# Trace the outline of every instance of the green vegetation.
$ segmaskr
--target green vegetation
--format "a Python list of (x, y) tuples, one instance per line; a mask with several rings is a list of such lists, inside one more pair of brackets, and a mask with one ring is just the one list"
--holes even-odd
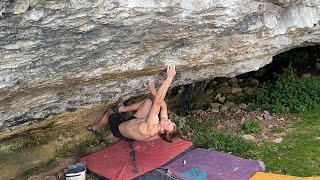
[[(260, 147), (251, 152), (251, 156), (257, 159), (261, 159), (265, 162), (267, 170), (273, 173), (287, 174), (302, 177), (320, 175), (319, 171), (320, 167), (320, 143), (315, 138), (320, 136), (320, 77), (312, 77), (305, 79), (300, 79), (290, 67), (281, 75), (277, 75), (277, 82), (269, 82), (264, 84), (256, 90), (255, 94), (237, 100), (238, 102), (253, 103), (258, 108), (274, 112), (280, 112), (287, 108), (297, 116), (300, 116), (301, 121), (295, 125), (293, 132), (284, 137), (284, 142), (279, 144), (273, 144), (266, 142)], [(255, 128), (254, 121), (250, 121), (244, 124), (243, 129), (244, 132), (253, 132)], [(282, 132), (286, 129), (278, 128), (272, 131), (274, 133)]]
[(193, 130), (193, 135), (194, 135), (192, 140), (195, 144), (205, 148), (210, 148), (214, 149), (218, 151), (221, 151), (229, 153), (230, 152), (233, 154), (245, 157), (249, 157), (250, 155), (250, 151), (257, 147), (255, 145), (253, 142), (244, 139), (239, 136), (235, 135), (234, 135), (230, 132), (220, 132), (216, 131), (212, 128), (215, 123), (217, 122), (216, 118), (212, 118), (207, 122), (205, 123), (195, 119), (192, 119), (187, 121), (187, 125)]
[[(211, 148), (217, 150), (217, 151), (230, 152), (235, 155), (241, 156), (246, 158), (257, 159), (261, 160), (265, 163), (267, 172), (297, 176), (301, 177), (314, 176), (319, 176), (320, 162), (320, 141), (315, 139), (315, 138), (320, 136), (320, 105), (295, 115), (300, 116), (301, 121), (295, 125), (293, 132), (284, 137), (284, 143), (276, 144), (267, 141), (258, 147), (253, 142), (245, 140), (241, 137), (233, 134), (230, 132), (219, 132), (213, 128), (216, 122), (215, 118), (209, 118), (208, 122), (201, 122), (196, 119), (191, 119), (186, 122), (188, 126), (192, 129), (193, 135), (192, 140), (195, 145), (199, 145), (205, 148)], [(257, 122), (249, 119), (246, 124), (248, 130), (256, 132), (258, 128), (256, 125)], [(285, 131), (284, 128), (278, 128), (272, 131), (275, 133)]]
[(260, 124), (255, 120), (253, 119), (249, 119), (245, 121), (242, 126), (242, 131), (246, 134), (255, 133), (259, 133), (261, 130)]
[[(255, 107), (273, 112), (280, 112), (288, 108), (295, 116), (299, 116), (301, 120), (293, 127), (294, 131), (286, 135), (283, 142), (279, 144), (275, 144), (270, 142), (263, 142), (258, 147), (253, 142), (247, 141), (240, 137), (229, 132), (219, 132), (213, 128), (219, 121), (215, 118), (209, 118), (208, 122), (195, 119), (189, 120), (185, 123), (189, 126), (193, 133), (192, 142), (206, 148), (212, 148), (219, 151), (230, 152), (236, 155), (248, 158), (264, 160), (267, 172), (285, 174), (302, 177), (315, 176), (320, 176), (320, 141), (315, 138), (320, 136), (320, 77), (312, 77), (305, 79), (300, 79), (290, 67), (281, 75), (277, 75), (277, 82), (268, 82), (259, 87), (253, 95), (249, 95), (237, 100), (238, 103), (253, 103)], [(257, 133), (262, 132), (258, 122), (253, 119), (247, 119), (242, 127), (242, 133)], [(284, 127), (280, 127), (271, 131), (273, 133), (285, 132)]]
[(306, 176), (320, 176), (320, 156), (320, 141), (315, 139), (315, 138), (320, 136), (320, 106), (315, 107), (315, 108), (307, 110), (299, 115), (302, 120), (297, 124), (294, 132), (288, 135), (284, 138), (284, 142), (280, 144), (267, 144), (255, 153), (258, 154), (258, 158), (260, 158), (265, 162), (267, 170), (276, 173), (286, 174), (303, 177)]
[(237, 98), (237, 103), (253, 103), (258, 108), (264, 109), (273, 112), (282, 112), (285, 108), (289, 108), (293, 112), (298, 112), (308, 110), (306, 109), (314, 107), (318, 104), (320, 104), (320, 77), (312, 77), (305, 79), (301, 79), (295, 74), (291, 67), (287, 68), (282, 75), (277, 75), (278, 78), (276, 82), (270, 83), (272, 82), (264, 83), (261, 87), (257, 88), (256, 93), (252, 95), (248, 95), (244, 97)]

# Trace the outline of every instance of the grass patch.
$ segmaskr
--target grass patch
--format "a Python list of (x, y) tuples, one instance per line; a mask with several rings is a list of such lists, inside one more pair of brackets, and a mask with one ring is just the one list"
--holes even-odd
[(314, 138), (320, 136), (319, 132), (320, 126), (320, 106), (317, 107), (310, 109), (298, 114), (302, 120), (295, 126), (295, 131), (288, 135), (284, 138), (284, 142), (280, 144), (265, 144), (265, 146), (261, 148), (261, 151), (257, 153), (261, 159), (265, 162), (267, 170), (276, 173), (286, 174), (296, 176), (302, 177), (311, 176), (320, 176), (320, 156), (320, 142)]
[(209, 123), (213, 125), (218, 124), (219, 120), (217, 117), (213, 116), (210, 118), (209, 119)]
[(284, 73), (280, 75), (277, 75), (277, 81), (264, 83), (261, 87), (257, 88), (255, 94), (241, 97), (235, 101), (238, 103), (253, 103), (258, 108), (264, 109), (273, 112), (282, 112), (285, 108), (289, 108), (293, 112), (300, 112), (316, 106), (318, 104), (320, 104), (320, 77), (312, 77), (305, 79), (301, 79), (295, 74), (293, 69), (289, 65), (288, 69), (284, 70)]
[(246, 120), (243, 124), (242, 127), (242, 129), (243, 133), (248, 134), (254, 133), (258, 133), (262, 130), (261, 129), (259, 122), (255, 121), (257, 120), (251, 119)]
[[(293, 69), (290, 67), (283, 72), (283, 74), (277, 76), (277, 82), (268, 82), (259, 87), (253, 95), (249, 95), (236, 99), (237, 103), (253, 103), (257, 109), (259, 108), (273, 112), (280, 112), (287, 108), (301, 118), (301, 121), (296, 124), (293, 132), (284, 137), (283, 143), (275, 144), (266, 142), (260, 147), (253, 150), (251, 156), (256, 159), (260, 159), (264, 161), (266, 165), (266, 170), (273, 173), (285, 174), (302, 177), (313, 176), (320, 176), (320, 142), (314, 139), (320, 136), (320, 77), (312, 77), (305, 79), (300, 79), (295, 73)], [(254, 128), (253, 121), (243, 126), (247, 132), (252, 132)], [(279, 128), (272, 131), (272, 132), (277, 133), (285, 131), (283, 128)]]
[(217, 118), (210, 118), (208, 122), (201, 122), (196, 119), (192, 119), (187, 121), (187, 124), (193, 132), (193, 135), (192, 140), (195, 144), (205, 148), (211, 148), (216, 150), (219, 151), (227, 152), (227, 153), (231, 152), (232, 154), (241, 156), (246, 157), (250, 157), (251, 153), (250, 153), (256, 146), (253, 142), (246, 140), (239, 136), (235, 135), (234, 135), (230, 132), (226, 132), (222, 133), (217, 131), (212, 128), (215, 123), (217, 122)]

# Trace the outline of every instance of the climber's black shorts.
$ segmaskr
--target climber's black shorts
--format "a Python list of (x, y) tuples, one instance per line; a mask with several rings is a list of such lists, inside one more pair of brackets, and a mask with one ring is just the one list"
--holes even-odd
[(122, 123), (136, 118), (135, 116), (132, 116), (126, 120), (125, 119), (123, 116), (117, 113), (114, 113), (109, 116), (109, 124), (108, 122), (111, 131), (113, 135), (117, 138), (127, 140), (129, 139), (125, 137), (120, 133), (119, 129), (119, 125)]

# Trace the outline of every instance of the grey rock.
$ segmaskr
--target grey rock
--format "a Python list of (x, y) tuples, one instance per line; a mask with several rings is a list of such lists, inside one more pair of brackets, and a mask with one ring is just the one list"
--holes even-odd
[(230, 101), (234, 101), (236, 98), (237, 97), (231, 94), (228, 94), (226, 97), (227, 100)]
[(261, 116), (256, 116), (255, 118), (259, 120), (260, 121), (264, 120), (263, 119), (263, 117)]
[(235, 95), (242, 92), (242, 88), (237, 87), (233, 87), (231, 88), (231, 92), (234, 96)]
[(270, 63), (274, 55), (292, 48), (320, 43), (319, 31), (320, 9), (320, 2), (307, 0), (294, 1), (284, 0), (261, 1), (251, 0), (246, 1), (220, 0), (211, 2), (205, 1), (159, 1), (153, 0), (146, 2), (135, 0), (129, 1), (85, 0), (53, 1), (39, 0), (35, 1), (11, 0), (2, 0), (0, 6), (0, 131), (23, 124), (39, 122), (52, 115), (106, 102), (115, 102), (119, 96), (133, 97), (148, 93), (147, 89), (141, 89), (142, 85), (150, 78), (163, 81), (165, 76), (164, 65), (171, 63), (176, 64), (178, 72), (172, 86), (188, 84), (201, 80), (217, 77), (231, 77), (258, 69)]
[(221, 104), (219, 103), (212, 103), (210, 104), (211, 108), (211, 112), (218, 113), (221, 106)]
[(252, 87), (253, 88), (258, 86), (259, 84), (259, 80), (255, 79), (250, 79), (248, 83), (247, 82), (247, 86)]
[(239, 106), (240, 109), (245, 111), (248, 110), (248, 105), (243, 103), (242, 102)]
[(239, 107), (235, 105), (233, 106), (231, 106), (229, 110), (232, 112), (236, 112), (234, 113), (238, 112), (239, 114), (239, 109), (240, 111), (241, 113), (241, 109), (240, 110)]
[(226, 97), (222, 96), (223, 97), (219, 97), (218, 100), (220, 103), (224, 103), (226, 99)]
[(266, 120), (271, 120), (273, 117), (271, 115), (267, 114), (263, 114), (263, 118)]
[(214, 100), (218, 100), (221, 96), (222, 98), (222, 94), (218, 93), (215, 97)]
[(30, 5), (30, 3), (31, 2), (27, 1), (19, 0), (21, 1), (17, 1), (13, 10), (14, 10), (13, 14), (21, 14), (25, 12), (26, 12)]
[(270, 115), (270, 112), (265, 110), (262, 112), (267, 115)]
[(280, 133), (273, 134), (273, 136), (278, 137), (282, 137), (286, 136), (286, 133), (284, 132)]
[(268, 125), (269, 130), (270, 129), (273, 129), (278, 128), (278, 125), (276, 124), (272, 124)]
[(223, 104), (220, 108), (220, 112), (223, 113), (227, 113), (228, 109), (228, 107), (224, 105)]
[(231, 91), (231, 87), (229, 86), (223, 86), (219, 88), (216, 90), (216, 93), (225, 94), (229, 94)]
[(223, 104), (217, 103), (210, 103), (210, 107), (213, 108), (218, 108)]
[(227, 103), (226, 101), (224, 105), (229, 109), (234, 108), (236, 107), (237, 109), (237, 107), (235, 103), (227, 101)]
[(301, 79), (304, 79), (312, 77), (311, 73), (305, 73), (307, 74), (302, 74)]
[(236, 115), (241, 113), (243, 111), (240, 109), (236, 109), (235, 113)]
[(242, 136), (244, 139), (248, 140), (255, 141), (255, 137), (254, 136), (249, 134), (246, 134)]
[(272, 141), (277, 144), (278, 144), (283, 142), (283, 138), (276, 138), (276, 139)]

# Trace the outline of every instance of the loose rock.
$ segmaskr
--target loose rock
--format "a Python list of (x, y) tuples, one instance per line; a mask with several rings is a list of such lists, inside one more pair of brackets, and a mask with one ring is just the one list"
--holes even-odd
[(273, 142), (278, 144), (283, 142), (283, 138), (276, 138)]
[(261, 116), (256, 116), (255, 118), (259, 120), (260, 121), (262, 121), (264, 118)]
[(222, 98), (222, 94), (220, 93), (219, 93), (215, 96), (214, 100), (218, 100), (221, 96)]
[(226, 98), (228, 101), (234, 101), (236, 98), (234, 95), (230, 94), (228, 94)]
[(224, 105), (229, 109), (230, 109), (236, 106), (235, 103), (231, 102), (227, 101), (229, 102), (226, 102)]
[(247, 134), (242, 136), (244, 139), (254, 141), (255, 139), (256, 138), (252, 135)]
[(272, 118), (272, 116), (268, 114), (263, 114), (263, 118), (266, 120), (271, 120)]
[(270, 129), (273, 129), (278, 127), (278, 125), (276, 124), (271, 124), (267, 127)]
[(280, 133), (277, 133), (272, 136), (279, 137), (283, 137), (287, 134), (284, 132)]
[(224, 103), (226, 99), (226, 97), (219, 97), (218, 100), (219, 102)]
[(228, 107), (224, 105), (223, 104), (220, 108), (220, 112), (222, 113), (226, 113), (228, 111)]
[(301, 79), (304, 79), (312, 77), (311, 73), (305, 73), (307, 74), (303, 74), (301, 77)]
[(242, 92), (242, 88), (236, 87), (232, 87), (231, 89), (231, 93), (234, 95), (238, 94), (238, 93)]
[(236, 115), (241, 113), (242, 112), (241, 109), (238, 109), (235, 113)]
[(242, 102), (239, 106), (240, 109), (246, 111), (248, 109), (248, 105), (247, 105), (243, 103)]
[(215, 91), (218, 93), (225, 94), (229, 94), (231, 91), (231, 87), (227, 86), (224, 86), (219, 88)]
[(221, 105), (220, 103), (212, 103), (210, 104), (211, 108), (211, 112), (218, 113), (220, 109)]

